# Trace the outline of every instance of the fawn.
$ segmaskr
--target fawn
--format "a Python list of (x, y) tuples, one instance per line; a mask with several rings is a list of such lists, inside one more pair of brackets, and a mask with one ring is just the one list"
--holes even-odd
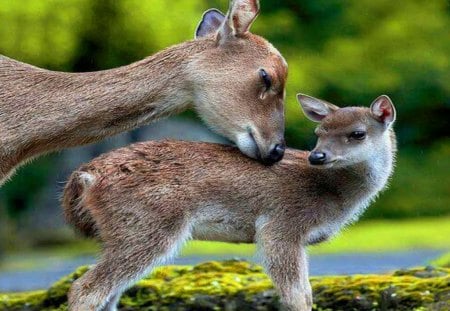
[(44, 153), (78, 145), (90, 143), (145, 124), (159, 118), (183, 111), (192, 105), (201, 117), (213, 130), (233, 141), (244, 154), (268, 164), (281, 160), (284, 152), (284, 100), (287, 65), (283, 57), (271, 44), (261, 37), (250, 33), (249, 29), (259, 12), (259, 0), (232, 0), (226, 17), (215, 8), (205, 12), (196, 31), (195, 39), (166, 49), (141, 61), (122, 67), (103, 71), (83, 73), (67, 73), (44, 70), (0, 55), (0, 185), (11, 175), (16, 167), (30, 159)]
[(281, 296), (281, 300), (288, 310), (311, 310), (312, 295), (308, 277), (307, 245), (325, 240), (336, 233), (344, 226), (355, 220), (385, 186), (393, 170), (397, 142), (392, 128), (396, 113), (391, 100), (382, 94), (368, 108), (358, 107), (339, 108), (322, 100), (299, 94), (298, 99), (307, 117), (319, 124), (315, 132), (318, 137), (317, 146), (310, 152), (288, 149), (283, 160), (272, 166), (264, 166), (243, 156), (233, 147), (215, 144), (168, 141), (138, 143), (103, 155), (84, 165), (72, 174), (64, 190), (63, 203), (66, 220), (87, 235), (97, 237), (104, 246), (99, 262), (72, 285), (69, 295), (69, 310), (114, 310), (121, 293), (131, 284), (160, 263), (173, 256), (183, 243), (190, 239), (209, 240), (243, 243), (256, 242), (264, 258), (263, 263)]

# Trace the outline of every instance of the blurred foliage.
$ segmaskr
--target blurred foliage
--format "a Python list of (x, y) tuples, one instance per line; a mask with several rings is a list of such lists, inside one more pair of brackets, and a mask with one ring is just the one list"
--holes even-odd
[(4, 203), (8, 208), (8, 214), (14, 217), (19, 215), (33, 205), (34, 200), (38, 197), (39, 191), (43, 189), (46, 185), (45, 181), (45, 177), (53, 172), (52, 162), (53, 163), (54, 156), (45, 156), (39, 160), (20, 168), (20, 174), (13, 176), (13, 181), (7, 182), (2, 188), (2, 195), (0, 203)]
[[(391, 187), (369, 211), (367, 217), (398, 217), (449, 214), (449, 165), (450, 61), (450, 6), (447, 0), (422, 1), (320, 0), (262, 0), (261, 13), (251, 30), (269, 39), (282, 53), (288, 61), (290, 69), (287, 91), (287, 122), (286, 137), (291, 147), (311, 148), (315, 140), (312, 130), (315, 125), (305, 119), (301, 113), (295, 98), (297, 92), (307, 93), (340, 105), (369, 105), (374, 98), (383, 93), (390, 95), (399, 111), (396, 127), (400, 144), (400, 154), (397, 168)], [(173, 44), (191, 39), (203, 11), (210, 7), (218, 7), (223, 11), (227, 10), (228, 1), (184, 0), (169, 1), (107, 0), (48, 0), (44, 1), (32, 0), (12, 1), (0, 0), (0, 53), (45, 68), (68, 71), (87, 71), (115, 67), (135, 61)], [(50, 167), (48, 158), (29, 166), (2, 190), (1, 205), (10, 207), (17, 204), (29, 208), (37, 191), (45, 185), (46, 170)]]

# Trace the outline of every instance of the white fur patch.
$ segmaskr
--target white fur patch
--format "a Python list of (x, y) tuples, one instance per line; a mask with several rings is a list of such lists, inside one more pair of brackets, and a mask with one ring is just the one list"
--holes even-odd
[(248, 156), (252, 158), (256, 158), (258, 147), (256, 144), (255, 140), (251, 137), (249, 133), (245, 132), (241, 133), (239, 133), (236, 137), (236, 143), (241, 152)]
[(80, 180), (83, 184), (85, 186), (91, 186), (95, 181), (95, 176), (87, 172), (82, 172), (79, 176)]

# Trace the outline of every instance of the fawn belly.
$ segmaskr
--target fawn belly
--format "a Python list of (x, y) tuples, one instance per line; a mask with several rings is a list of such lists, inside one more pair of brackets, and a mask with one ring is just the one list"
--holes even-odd
[(328, 217), (327, 221), (316, 227), (311, 230), (308, 234), (307, 240), (308, 244), (315, 244), (320, 243), (327, 240), (331, 237), (338, 233), (342, 228), (351, 223), (357, 220), (358, 217), (368, 204), (371, 198), (363, 197), (347, 207), (342, 213), (338, 214), (334, 214)]
[(254, 243), (255, 231), (254, 225), (247, 222), (233, 214), (220, 212), (222, 211), (217, 211), (200, 213), (192, 228), (192, 235), (193, 239), (199, 240), (218, 241), (236, 243)]

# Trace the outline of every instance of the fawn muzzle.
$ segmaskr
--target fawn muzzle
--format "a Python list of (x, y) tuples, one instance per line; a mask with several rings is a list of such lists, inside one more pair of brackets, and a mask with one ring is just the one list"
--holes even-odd
[(316, 151), (312, 151), (309, 156), (308, 159), (311, 165), (321, 165), (325, 164), (327, 158), (325, 153)]

